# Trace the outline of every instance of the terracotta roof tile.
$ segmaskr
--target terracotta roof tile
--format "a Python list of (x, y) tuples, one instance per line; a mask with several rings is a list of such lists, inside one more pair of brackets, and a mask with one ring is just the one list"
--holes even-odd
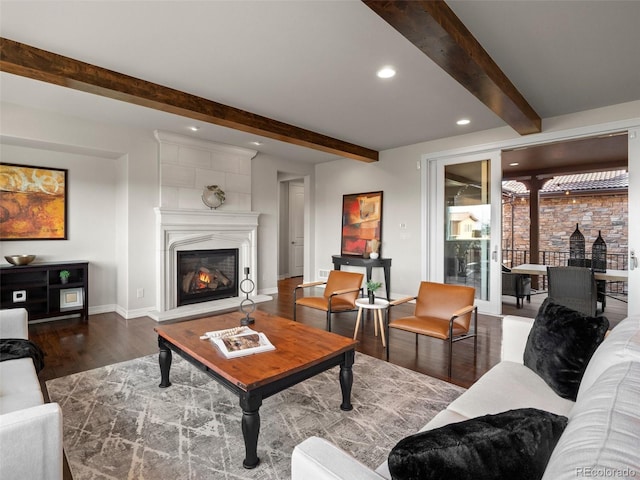
[[(614, 171), (609, 171), (557, 176), (547, 181), (539, 193), (546, 193), (563, 192), (567, 190), (573, 191), (586, 190), (597, 190), (624, 189), (628, 188), (628, 172), (625, 170), (618, 170)], [(503, 190), (509, 192), (520, 195), (528, 193), (526, 186), (521, 182), (512, 180), (502, 182)]]

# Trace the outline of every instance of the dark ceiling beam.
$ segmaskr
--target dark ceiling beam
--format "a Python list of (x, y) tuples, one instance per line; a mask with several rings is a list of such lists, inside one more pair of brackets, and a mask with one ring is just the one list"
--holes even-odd
[(387, 1), (379, 0), (361, 0), (370, 8), (418, 48), (521, 135), (541, 132), (541, 119), (525, 99), (456, 15), (444, 1), (408, 0)]
[(366, 162), (378, 162), (378, 152), (373, 150), (262, 116), (167, 87), (136, 78), (0, 37), (0, 70), (13, 74), (86, 92), (222, 126), (335, 155)]

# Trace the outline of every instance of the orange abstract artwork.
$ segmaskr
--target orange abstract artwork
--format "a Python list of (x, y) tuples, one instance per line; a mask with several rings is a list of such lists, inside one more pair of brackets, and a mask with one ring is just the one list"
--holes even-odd
[(8, 164), (0, 164), (0, 239), (7, 240), (66, 239), (66, 170)]
[(374, 252), (379, 253), (381, 234), (382, 206), (382, 192), (372, 192), (368, 193), (343, 195), (342, 242), (341, 255), (361, 255)]

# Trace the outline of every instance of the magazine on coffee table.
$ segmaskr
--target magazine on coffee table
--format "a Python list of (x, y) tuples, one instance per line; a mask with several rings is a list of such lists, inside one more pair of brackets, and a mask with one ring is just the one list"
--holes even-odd
[(208, 338), (216, 345), (226, 358), (234, 358), (268, 351), (275, 350), (275, 346), (273, 346), (264, 333), (255, 331), (247, 327), (239, 327), (230, 329), (208, 332), (204, 335)]

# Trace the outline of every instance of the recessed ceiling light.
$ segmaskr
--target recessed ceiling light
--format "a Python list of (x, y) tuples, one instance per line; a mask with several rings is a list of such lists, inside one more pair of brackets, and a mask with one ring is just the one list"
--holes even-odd
[(263, 144), (262, 142), (258, 141), (251, 141), (250, 143), (256, 146), (259, 146)]
[(385, 78), (383, 79), (395, 77), (396, 71), (393, 67), (389, 66), (386, 66), (377, 71), (377, 76), (380, 78)]
[(458, 126), (459, 125), (462, 126), (462, 125), (466, 125), (470, 124), (470, 120), (468, 119), (461, 119), (456, 122)]
[(519, 162), (513, 162), (508, 164), (510, 165), (508, 166), (512, 166), (512, 167), (520, 165), (519, 164)]
[(199, 131), (200, 127), (198, 126), (191, 126), (187, 127), (192, 131), (195, 132)]

